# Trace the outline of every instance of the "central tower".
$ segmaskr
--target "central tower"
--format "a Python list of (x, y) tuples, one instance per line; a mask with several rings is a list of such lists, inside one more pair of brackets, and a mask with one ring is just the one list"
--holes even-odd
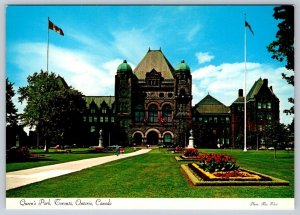
[(121, 142), (124, 141), (124, 145), (179, 145), (184, 146), (185, 142), (184, 137), (188, 138), (188, 135), (186, 135), (191, 127), (191, 76), (189, 66), (183, 61), (177, 66), (176, 71), (164, 55), (161, 50), (149, 50), (133, 71), (129, 65), (125, 61), (119, 66), (115, 77), (116, 87), (115, 91), (116, 105), (116, 118), (119, 125)]

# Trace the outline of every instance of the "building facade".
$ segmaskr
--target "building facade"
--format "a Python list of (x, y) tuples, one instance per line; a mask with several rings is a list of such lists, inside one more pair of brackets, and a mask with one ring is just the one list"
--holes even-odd
[(230, 136), (230, 132), (231, 118), (230, 108), (226, 106), (209, 94), (193, 107), (193, 123), (194, 135), (196, 140), (199, 147), (212, 148), (222, 148), (226, 147), (226, 148), (231, 146)]
[[(279, 106), (280, 102), (276, 95), (274, 94), (272, 86), (268, 87), (268, 79), (263, 79), (259, 78), (253, 85), (248, 93), (246, 97), (246, 109), (247, 113), (246, 118), (247, 143), (250, 145), (260, 146), (264, 146), (264, 132), (265, 128), (275, 122), (280, 122), (279, 113)], [(230, 107), (231, 111), (231, 141), (234, 147), (239, 147), (243, 145), (244, 139), (244, 99), (243, 92), (240, 88), (238, 98), (234, 101)]]
[[(237, 147), (242, 146), (244, 125), (244, 102), (243, 91), (239, 90), (238, 98), (230, 106), (226, 106), (209, 94), (192, 108), (192, 78), (190, 68), (183, 60), (174, 68), (160, 50), (149, 50), (133, 71), (125, 59), (117, 68), (115, 78), (115, 96), (84, 96), (87, 106), (84, 118), (86, 125), (85, 129), (89, 134), (89, 145), (95, 145), (99, 137), (99, 130), (103, 130), (104, 146), (115, 144), (126, 146), (131, 145), (164, 145), (168, 146), (179, 145), (183, 147), (188, 144), (189, 132), (193, 128), (196, 147), (216, 148), (221, 147)], [(250, 141), (254, 140), (254, 134), (258, 137), (269, 123), (273, 121), (279, 121), (279, 101), (271, 87), (268, 87), (268, 80), (259, 78), (253, 85), (247, 96), (247, 131), (250, 136)]]
[(181, 144), (183, 140), (182, 134), (191, 129), (192, 123), (192, 117), (191, 106), (192, 94), (191, 90), (192, 82), (189, 66), (183, 61), (174, 69), (162, 52), (161, 50), (150, 50), (149, 50), (142, 60), (133, 71), (128, 63), (125, 61), (118, 67), (115, 79), (116, 115), (117, 124), (119, 125), (120, 139), (121, 144), (125, 145), (129, 144), (144, 145), (156, 145), (160, 144), (171, 145), (175, 143)]

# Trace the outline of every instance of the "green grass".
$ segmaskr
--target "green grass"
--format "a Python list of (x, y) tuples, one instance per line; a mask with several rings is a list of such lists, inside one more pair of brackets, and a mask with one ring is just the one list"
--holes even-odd
[[(77, 148), (75, 149), (71, 149), (73, 153), (68, 153), (56, 152), (55, 149), (50, 149), (48, 153), (46, 153), (42, 150), (30, 150), (30, 153), (38, 154), (43, 156), (43, 158), (37, 160), (33, 159), (25, 162), (19, 162), (7, 163), (6, 166), (6, 172), (8, 172), (26, 169), (43, 166), (56, 164), (61, 163), (78, 160), (92, 158), (106, 156), (114, 154), (114, 152), (98, 153), (91, 153), (88, 148)], [(133, 152), (133, 148), (125, 148), (125, 153)]]
[(200, 150), (200, 152), (226, 153), (238, 158), (238, 165), (244, 168), (256, 171), (291, 182), (289, 187), (244, 186), (214, 187), (193, 187), (187, 180), (180, 169), (181, 162), (175, 161), (175, 155), (163, 149), (156, 149), (146, 154), (117, 161), (105, 164), (67, 175), (7, 191), (7, 197), (30, 197), (34, 198), (43, 197), (56, 198), (54, 197), (71, 198), (77, 197), (96, 198), (106, 197), (115, 198), (294, 198), (294, 153), (282, 151), (278, 152), (278, 158), (274, 160), (272, 151), (252, 151), (244, 152), (241, 150)]

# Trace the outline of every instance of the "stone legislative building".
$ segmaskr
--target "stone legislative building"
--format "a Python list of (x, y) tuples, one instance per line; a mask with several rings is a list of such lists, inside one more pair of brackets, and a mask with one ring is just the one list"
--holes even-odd
[[(239, 138), (243, 129), (243, 105), (244, 98), (240, 89), (239, 97), (228, 107), (223, 104), (209, 94), (192, 108), (192, 78), (190, 68), (183, 60), (173, 67), (161, 50), (149, 50), (133, 71), (125, 59), (116, 69), (115, 82), (115, 96), (85, 96), (86, 110), (84, 117), (86, 124), (86, 129), (89, 134), (89, 145), (95, 145), (99, 137), (99, 129), (103, 130), (104, 146), (116, 144), (125, 146), (132, 145), (175, 145), (186, 146), (189, 138), (189, 131), (193, 128), (196, 146), (201, 147), (217, 148), (217, 146), (230, 147), (239, 142)], [(259, 79), (254, 85), (247, 96), (247, 116), (248, 114), (247, 124), (249, 131), (261, 131), (273, 120), (279, 120), (279, 101), (273, 92), (272, 87), (268, 87), (267, 79)]]

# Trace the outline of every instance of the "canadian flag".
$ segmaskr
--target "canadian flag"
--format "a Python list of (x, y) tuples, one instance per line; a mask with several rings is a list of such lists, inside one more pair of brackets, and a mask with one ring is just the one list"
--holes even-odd
[(48, 28), (63, 36), (64, 36), (64, 33), (62, 29), (55, 25), (49, 20), (48, 21)]
[(164, 123), (168, 121), (166, 119), (161, 117), (160, 119), (159, 117), (159, 122), (162, 123)]

